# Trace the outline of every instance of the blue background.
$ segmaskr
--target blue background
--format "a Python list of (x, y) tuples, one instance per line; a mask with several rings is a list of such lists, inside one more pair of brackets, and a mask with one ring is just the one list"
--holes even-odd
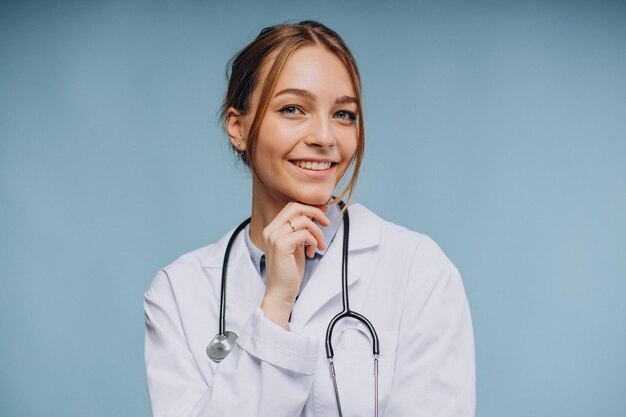
[(250, 212), (250, 180), (231, 153), (216, 115), (225, 87), (225, 62), (267, 25), (306, 18), (319, 19), (341, 33), (355, 53), (363, 75), (367, 140), (366, 156), (356, 198), (383, 217), (433, 237), (461, 270), (473, 313), (477, 349), (478, 417), (579, 416), (626, 416), (626, 38), (626, 6), (617, 2), (397, 2), (386, 5), (365, 1), (181, 2), (23, 2), (0, 5), (0, 416), (149, 416), (143, 364), (143, 295), (157, 269), (183, 253), (216, 240)]

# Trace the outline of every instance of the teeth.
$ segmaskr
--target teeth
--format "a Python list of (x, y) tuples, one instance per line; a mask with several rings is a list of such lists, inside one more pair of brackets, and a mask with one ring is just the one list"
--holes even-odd
[(297, 166), (302, 168), (305, 169), (317, 171), (325, 170), (330, 168), (332, 164), (333, 163), (326, 161), (327, 162), (322, 162), (300, 161), (294, 161), (293, 163)]

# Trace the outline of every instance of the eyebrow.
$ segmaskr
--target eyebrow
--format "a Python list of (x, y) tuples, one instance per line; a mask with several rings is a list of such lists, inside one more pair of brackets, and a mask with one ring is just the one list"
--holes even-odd
[[(312, 101), (316, 99), (316, 95), (307, 90), (294, 88), (289, 88), (279, 91), (281, 92), (276, 93), (274, 97), (277, 97), (283, 95), (289, 95), (289, 94), (298, 96)], [(358, 104), (357, 100), (355, 97), (344, 95), (345, 96), (338, 97), (335, 102), (337, 104), (347, 104), (351, 103)]]
[(358, 102), (356, 98), (351, 96), (344, 96), (337, 98), (336, 103), (337, 104), (348, 104), (352, 103), (354, 104), (358, 104)]

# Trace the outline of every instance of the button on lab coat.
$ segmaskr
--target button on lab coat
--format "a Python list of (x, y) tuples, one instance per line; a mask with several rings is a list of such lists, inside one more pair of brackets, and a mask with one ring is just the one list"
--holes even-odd
[[(293, 307), (289, 331), (266, 319), (259, 307), (265, 287), (250, 259), (243, 236), (238, 236), (233, 245), (228, 269), (226, 328), (240, 336), (230, 354), (220, 363), (213, 362), (206, 354), (206, 347), (218, 331), (221, 272), (224, 253), (230, 233), (216, 243), (189, 253), (159, 271), (145, 297), (145, 363), (153, 416), (254, 417), (339, 416), (325, 352), (325, 333), (329, 320), (341, 310), (341, 274), (343, 225)], [(350, 206), (350, 228), (348, 278), (351, 309), (364, 315), (373, 323), (380, 340), (379, 379), (379, 412), (382, 417), (462, 417), (475, 415), (474, 343), (469, 309), (459, 272), (430, 238), (383, 220), (361, 205)], [(369, 416), (374, 414), (374, 383), (372, 350), (368, 331), (358, 322), (345, 318), (334, 329), (333, 342), (338, 385), (344, 416)]]

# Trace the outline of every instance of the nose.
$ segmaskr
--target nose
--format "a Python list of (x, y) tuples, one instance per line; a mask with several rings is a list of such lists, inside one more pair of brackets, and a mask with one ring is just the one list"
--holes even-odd
[(306, 143), (311, 146), (328, 147), (336, 145), (336, 140), (331, 121), (324, 117), (319, 116), (312, 119), (311, 127), (309, 133), (306, 138)]

